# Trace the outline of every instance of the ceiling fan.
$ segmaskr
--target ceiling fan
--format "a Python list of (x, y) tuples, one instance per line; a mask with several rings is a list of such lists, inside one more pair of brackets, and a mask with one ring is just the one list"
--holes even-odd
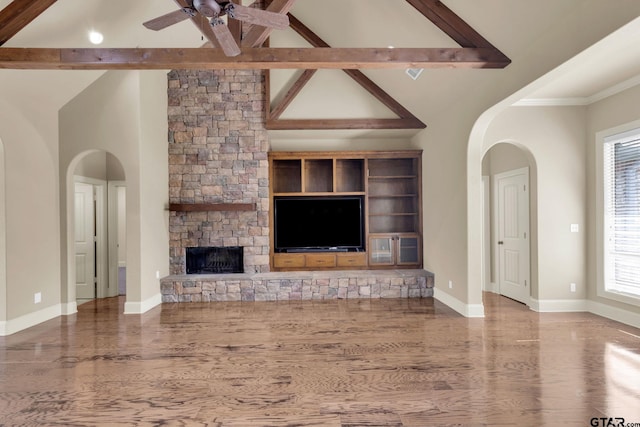
[(146, 28), (157, 31), (190, 18), (202, 32), (205, 37), (215, 46), (220, 46), (227, 56), (238, 56), (241, 51), (230, 30), (221, 18), (223, 15), (248, 23), (276, 29), (286, 29), (289, 25), (289, 17), (285, 14), (272, 12), (250, 7), (246, 7), (229, 1), (217, 0), (175, 0), (182, 8), (143, 23)]

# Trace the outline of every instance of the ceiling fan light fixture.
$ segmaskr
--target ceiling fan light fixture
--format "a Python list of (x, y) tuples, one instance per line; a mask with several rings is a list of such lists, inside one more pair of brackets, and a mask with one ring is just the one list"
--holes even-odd
[(88, 36), (89, 40), (92, 44), (97, 45), (101, 44), (104, 40), (104, 38), (103, 34), (95, 30), (91, 30), (90, 32), (89, 30)]
[(209, 18), (213, 18), (219, 16), (222, 10), (221, 6), (217, 1), (213, 0), (193, 0), (193, 7), (199, 12), (205, 16)]

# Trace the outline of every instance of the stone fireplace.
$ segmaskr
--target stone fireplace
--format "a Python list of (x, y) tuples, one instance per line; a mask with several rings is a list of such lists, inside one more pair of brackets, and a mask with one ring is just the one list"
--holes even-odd
[[(268, 137), (264, 124), (264, 104), (265, 100), (264, 75), (261, 70), (174, 70), (168, 74), (169, 122), (169, 160), (170, 204), (191, 207), (185, 210), (171, 210), (170, 215), (170, 271), (173, 275), (186, 273), (186, 248), (211, 247), (244, 247), (243, 271), (247, 273), (269, 272), (269, 230)], [(238, 205), (252, 206), (252, 209), (235, 209)]]

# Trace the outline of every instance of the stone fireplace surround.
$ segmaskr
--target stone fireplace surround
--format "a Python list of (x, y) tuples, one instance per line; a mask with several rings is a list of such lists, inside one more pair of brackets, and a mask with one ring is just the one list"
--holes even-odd
[[(354, 298), (416, 298), (433, 296), (433, 275), (423, 270), (407, 270), (287, 272), (269, 272), (269, 189), (268, 156), (269, 145), (264, 116), (265, 90), (263, 72), (259, 70), (174, 70), (168, 74), (169, 124), (169, 187), (171, 205), (198, 205), (197, 209), (185, 211), (171, 210), (169, 216), (170, 238), (170, 276), (161, 279), (162, 302), (249, 301), (261, 301)], [(244, 274), (186, 275), (186, 247), (234, 247), (244, 247)], [(250, 211), (227, 209), (235, 204), (248, 204), (256, 207)]]

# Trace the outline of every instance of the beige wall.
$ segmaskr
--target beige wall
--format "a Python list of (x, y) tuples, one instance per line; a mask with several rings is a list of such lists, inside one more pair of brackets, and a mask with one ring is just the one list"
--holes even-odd
[(482, 164), (482, 174), (488, 176), (494, 175), (513, 170), (530, 166), (529, 161), (522, 149), (510, 142), (508, 143), (499, 143), (492, 146), (484, 156)]
[[(169, 274), (169, 234), (168, 211), (169, 195), (168, 160), (167, 77), (166, 72), (138, 72), (140, 91), (140, 141), (139, 145), (140, 155), (139, 173), (140, 185), (140, 274), (139, 281), (141, 286), (140, 300), (133, 300), (144, 302), (159, 296), (160, 291), (158, 277), (163, 277)], [(141, 310), (131, 307), (131, 311), (145, 311), (143, 306)], [(131, 197), (127, 198), (127, 207)], [(126, 248), (130, 248), (128, 240)], [(130, 190), (127, 186), (127, 196)], [(129, 224), (129, 216), (126, 223)]]
[[(0, 304), (4, 305), (5, 319), (9, 321), (40, 311), (47, 311), (49, 318), (60, 314), (60, 296), (59, 281), (60, 273), (58, 207), (58, 190), (55, 178), (58, 172), (56, 139), (57, 127), (54, 120), (45, 115), (39, 117), (38, 127), (34, 126), (35, 119), (23, 114), (21, 110), (0, 100), (0, 137), (3, 143), (4, 157), (3, 171), (5, 184), (6, 252), (6, 296)], [(34, 304), (34, 294), (38, 292), (42, 293), (42, 303)], [(41, 133), (43, 129), (49, 132)]]

